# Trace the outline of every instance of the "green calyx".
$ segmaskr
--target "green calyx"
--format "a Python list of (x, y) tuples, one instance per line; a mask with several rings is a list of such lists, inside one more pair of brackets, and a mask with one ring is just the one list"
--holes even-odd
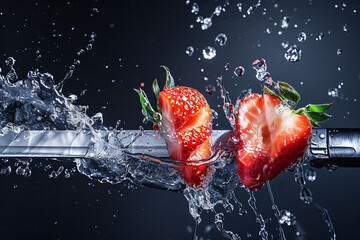
[[(320, 126), (318, 123), (325, 121), (332, 116), (324, 112), (329, 109), (333, 103), (329, 103), (327, 104), (308, 104), (307, 106), (293, 111), (294, 114), (304, 115), (308, 117), (310, 120), (312, 127), (319, 128)], [(301, 98), (299, 94), (292, 86), (287, 83), (283, 82), (278, 82), (278, 84), (280, 95), (276, 94), (276, 93), (265, 86), (264, 89), (264, 93), (272, 94), (278, 98), (282, 101), (286, 101), (287, 100), (293, 102), (293, 104), (290, 108), (291, 111), (296, 107)]]
[[(139, 89), (134, 89), (138, 94), (139, 96), (143, 114), (145, 117), (143, 121), (144, 122), (150, 121), (151, 122), (156, 126), (158, 127), (161, 120), (159, 114), (160, 113), (161, 115), (161, 110), (159, 106), (159, 100), (160, 88), (157, 81), (156, 78), (152, 84), (153, 93), (157, 108), (158, 112), (155, 111), (150, 102), (146, 94), (141, 88)], [(166, 73), (166, 79), (165, 88), (170, 88), (175, 87), (175, 82), (169, 70), (166, 66), (160, 66), (165, 69)]]
[(175, 83), (174, 79), (171, 74), (169, 70), (166, 66), (161, 65), (160, 67), (164, 68), (166, 72), (166, 82), (165, 87), (167, 88), (171, 88), (175, 87)]
[(150, 102), (145, 92), (140, 88), (141, 89), (133, 89), (138, 93), (140, 100), (140, 101), (142, 108), (142, 112), (145, 117), (143, 121), (144, 122), (150, 121), (151, 122), (155, 125), (156, 125), (157, 127), (159, 122), (156, 113), (152, 107)]

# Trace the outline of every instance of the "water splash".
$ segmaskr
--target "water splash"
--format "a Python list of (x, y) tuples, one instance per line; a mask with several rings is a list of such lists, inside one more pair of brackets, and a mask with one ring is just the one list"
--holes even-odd
[(306, 187), (306, 183), (303, 170), (303, 165), (299, 163), (296, 167), (294, 175), (296, 183), (297, 183), (300, 188), (300, 199), (306, 204), (312, 205), (314, 206), (322, 212), (323, 218), (328, 227), (329, 232), (330, 234), (330, 238), (331, 240), (335, 240), (336, 238), (336, 234), (329, 214), (327, 210), (319, 205), (319, 204), (313, 201), (313, 197), (311, 191)]
[[(263, 239), (268, 239), (265, 220), (257, 208), (254, 193), (240, 183), (237, 173), (234, 159), (237, 140), (232, 134), (226, 136), (213, 146), (214, 152), (210, 158), (194, 162), (194, 164), (208, 164), (213, 166), (213, 177), (205, 189), (195, 189), (187, 187), (176, 170), (177, 164), (182, 164), (169, 159), (157, 158), (144, 154), (132, 154), (128, 150), (133, 143), (145, 136), (156, 140), (162, 136), (150, 134), (141, 129), (139, 134), (125, 133), (119, 121), (113, 129), (104, 126), (102, 113), (98, 113), (91, 117), (86, 114), (87, 107), (74, 104), (78, 97), (74, 95), (65, 96), (58, 88), (52, 75), (35, 70), (29, 72), (25, 79), (11, 82), (8, 75), (4, 76), (0, 75), (0, 134), (4, 134), (10, 131), (18, 133), (24, 129), (41, 130), (64, 130), (87, 131), (91, 133), (91, 146), (88, 158), (79, 158), (75, 160), (77, 171), (98, 182), (115, 184), (126, 181), (139, 185), (169, 190), (183, 193), (189, 203), (189, 211), (195, 220), (197, 225), (201, 222), (201, 211), (206, 210), (212, 211), (215, 215), (215, 226), (224, 236), (230, 239), (240, 239), (239, 235), (224, 228), (225, 215), (221, 212), (215, 210), (215, 206), (221, 205), (225, 212), (233, 212), (237, 207), (239, 215), (247, 215), (246, 211), (236, 197), (234, 190), (239, 188), (245, 190), (249, 195), (248, 203), (255, 215), (260, 227), (259, 236)], [(218, 77), (217, 81), (223, 101), (223, 110), (232, 127), (235, 125), (236, 106), (232, 104), (229, 93), (222, 85), (222, 78)], [(302, 186), (301, 198), (305, 202), (312, 204), (322, 210), (326, 222), (332, 226), (327, 210), (313, 203), (311, 192)], [(70, 177), (73, 171), (61, 166), (56, 169), (45, 167), (50, 178), (55, 178), (62, 175), (66, 178)], [(19, 162), (14, 170), (17, 175), (31, 176), (31, 159), (25, 162)], [(259, 76), (267, 71), (266, 61), (263, 59), (254, 61), (253, 66)], [(9, 174), (13, 171), (10, 166), (0, 166), (0, 174)], [(272, 201), (275, 215), (282, 219), (282, 212), (277, 209), (274, 201)], [(298, 177), (297, 182), (304, 187), (304, 178)], [(237, 105), (240, 99), (250, 92), (246, 91), (237, 98)], [(261, 77), (262, 81), (270, 80), (268, 76), (265, 80)], [(196, 226), (193, 234), (196, 238)]]

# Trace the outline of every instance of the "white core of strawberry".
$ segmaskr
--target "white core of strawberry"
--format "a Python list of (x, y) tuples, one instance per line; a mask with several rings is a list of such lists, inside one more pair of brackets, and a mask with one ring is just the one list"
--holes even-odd
[(298, 119), (296, 114), (295, 116), (290, 109), (286, 107), (282, 108), (281, 111), (276, 110), (280, 107), (266, 97), (264, 97), (263, 105), (258, 105), (259, 102), (255, 101), (248, 102), (248, 103), (241, 106), (240, 117), (242, 120), (240, 123), (241, 129), (247, 129), (241, 132), (241, 138), (246, 139), (244, 147), (250, 151), (262, 151), (270, 153), (272, 149), (271, 149), (279, 134), (290, 131), (294, 133), (294, 128), (301, 130), (296, 124)]

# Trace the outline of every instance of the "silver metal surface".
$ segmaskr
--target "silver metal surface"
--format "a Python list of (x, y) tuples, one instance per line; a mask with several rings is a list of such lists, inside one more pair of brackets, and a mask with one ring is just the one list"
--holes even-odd
[[(34, 130), (30, 130), (17, 133), (9, 132), (0, 137), (0, 157), (21, 157), (44, 158), (64, 158), (91, 157), (90, 147), (91, 133), (87, 131), (55, 130), (50, 131)], [(120, 142), (129, 152), (134, 153), (146, 154), (158, 157), (169, 157), (164, 138), (159, 135), (158, 131), (148, 130), (141, 132), (138, 130), (125, 130), (120, 132), (117, 136), (110, 135), (109, 140), (110, 145), (118, 146)], [(221, 135), (228, 132), (227, 130), (216, 130), (212, 132), (211, 141), (213, 145)]]
[[(0, 137), (0, 158), (12, 157), (53, 158), (65, 158), (92, 157), (91, 140), (92, 134), (88, 131), (55, 130), (49, 131), (29, 130), (18, 133), (9, 132)], [(360, 129), (313, 129), (310, 151), (314, 157), (318, 159), (341, 158), (353, 158), (360, 157)], [(169, 157), (164, 138), (159, 135), (158, 131), (148, 130), (140, 132), (139, 130), (125, 130), (115, 135), (109, 135), (108, 144), (115, 146), (119, 146), (119, 144), (129, 152), (133, 153), (146, 154), (158, 157)], [(222, 136), (230, 132), (229, 130), (214, 130), (211, 137), (212, 146)], [(97, 142), (95, 144), (102, 144)]]
[(329, 158), (328, 144), (328, 140), (327, 129), (313, 129), (312, 132), (312, 136), (310, 146), (310, 151), (313, 156), (316, 156), (316, 158)]
[(328, 140), (329, 158), (360, 158), (360, 129), (346, 129), (341, 128), (337, 129), (328, 129)]
[(83, 132), (71, 131), (39, 131), (33, 130), (31, 131), (24, 131), (19, 133), (9, 132), (0, 137), (0, 157), (40, 157), (44, 158), (51, 157), (85, 157), (88, 151), (91, 136), (88, 132), (82, 131)]

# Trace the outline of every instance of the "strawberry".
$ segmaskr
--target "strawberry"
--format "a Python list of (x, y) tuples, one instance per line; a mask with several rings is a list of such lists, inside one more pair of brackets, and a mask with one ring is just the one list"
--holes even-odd
[[(323, 112), (329, 108), (332, 104), (308, 105), (304, 108), (294, 111), (293, 110), (300, 99), (299, 95), (288, 83), (279, 82), (278, 85), (280, 92), (280, 96), (266, 87), (264, 95), (252, 94), (247, 96), (240, 101), (236, 119), (236, 133), (240, 141), (240, 148), (237, 154), (238, 175), (243, 184), (253, 190), (257, 190), (261, 189), (265, 182), (271, 180), (301, 159), (309, 145), (311, 136), (311, 126), (318, 127), (318, 122), (324, 121), (331, 116)], [(290, 102), (292, 106), (286, 105)]]
[(204, 96), (196, 90), (189, 87), (180, 86), (175, 87), (174, 81), (168, 69), (164, 67), (167, 76), (166, 85), (161, 92), (155, 79), (153, 86), (154, 93), (159, 113), (155, 113), (150, 104), (145, 94), (141, 89), (137, 91), (139, 94), (145, 117), (154, 124), (154, 129), (159, 129), (164, 135), (171, 160), (180, 161), (184, 163), (179, 165), (178, 170), (180, 175), (190, 187), (201, 187), (206, 177), (210, 176), (208, 166), (204, 165), (200, 165), (190, 164), (190, 162), (207, 158), (211, 156), (211, 150), (210, 137), (212, 129), (212, 123), (211, 110)]

